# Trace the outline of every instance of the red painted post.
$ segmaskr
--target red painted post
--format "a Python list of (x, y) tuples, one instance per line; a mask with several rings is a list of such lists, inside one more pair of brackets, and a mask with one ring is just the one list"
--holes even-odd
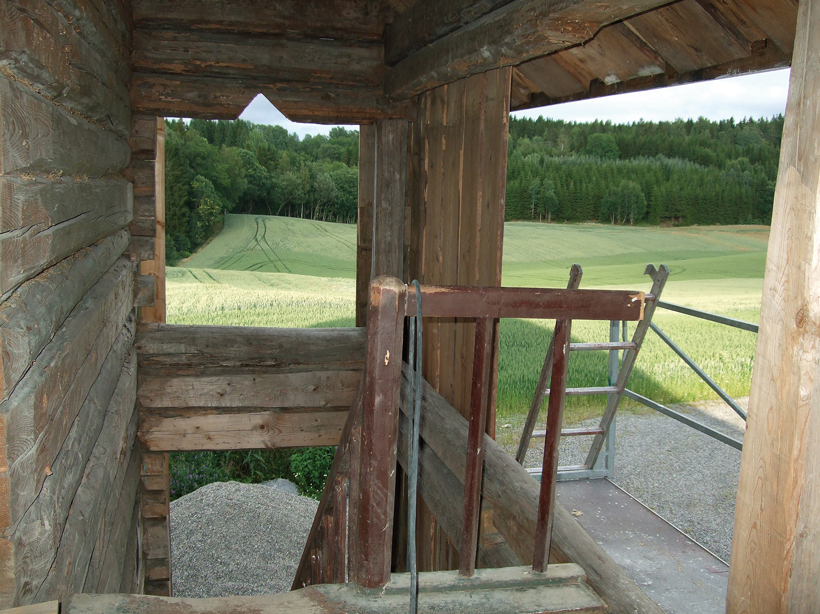
[(385, 585), (390, 579), (392, 547), (398, 427), (399, 399), (401, 374), (403, 329), (407, 287), (396, 278), (379, 276), (371, 282), (368, 321), (368, 336), (365, 369), (366, 375), (364, 396), (359, 487), (358, 549), (355, 577), (357, 584), (365, 588), (377, 588)]
[(544, 572), (548, 564), (554, 513), (555, 494), (559, 456), (559, 446), (562, 425), (569, 355), (571, 320), (558, 320), (555, 327), (553, 365), (547, 419), (546, 438), (542, 468), (542, 474), (534, 545), (533, 570), (537, 572)]

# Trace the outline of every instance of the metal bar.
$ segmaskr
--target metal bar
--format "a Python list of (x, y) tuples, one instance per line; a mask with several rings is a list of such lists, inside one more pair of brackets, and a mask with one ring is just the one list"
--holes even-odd
[(364, 588), (378, 588), (386, 585), (390, 578), (395, 488), (399, 399), (401, 375), (404, 310), (407, 287), (396, 278), (378, 277), (371, 283), (368, 320), (361, 454), (359, 475), (360, 503), (358, 527), (358, 557), (355, 576), (357, 584)]
[[(425, 316), (430, 317), (563, 319), (598, 320), (614, 319), (632, 321), (637, 321), (642, 318), (644, 309), (644, 293), (639, 291), (539, 289), (524, 288), (449, 286), (421, 286), (425, 307)], [(407, 316), (415, 316), (415, 290), (410, 287), (406, 304)]]
[(548, 564), (554, 514), (556, 482), (558, 469), (560, 432), (562, 426), (566, 384), (568, 369), (571, 320), (557, 320), (554, 334), (555, 346), (551, 382), (551, 386), (555, 392), (549, 397), (547, 419), (547, 434), (544, 451), (541, 476), (542, 475), (535, 533), (533, 559), (533, 571), (538, 572), (545, 572)]
[(743, 419), (747, 421), (747, 413), (715, 382), (679, 347), (656, 325), (653, 323), (650, 325), (652, 329), (677, 355), (701, 377), (706, 384), (711, 388)]
[[(595, 467), (599, 455), (605, 443), (606, 435), (614, 418), (617, 409), (624, 389), (634, 367), (640, 348), (650, 324), (655, 310), (657, 301), (646, 303), (643, 319), (636, 326), (632, 341), (636, 344), (636, 348), (627, 351), (618, 374), (616, 385), (621, 392), (612, 395), (608, 398), (606, 407), (600, 423), (603, 433), (595, 437), (589, 451), (585, 464), (591, 467)], [(662, 264), (658, 270), (652, 265), (648, 265), (644, 272), (652, 278), (653, 284), (650, 293), (655, 297), (659, 299), (669, 275), (669, 268)]]
[(751, 332), (758, 333), (759, 326), (749, 322), (691, 308), (663, 301), (659, 301), (657, 306), (673, 311), (706, 320), (722, 324)]
[(588, 343), (572, 343), (570, 347), (570, 351), (582, 351), (605, 350), (624, 350), (635, 349), (635, 344), (631, 342), (619, 342)]
[[(590, 436), (598, 434), (602, 431), (597, 427), (593, 427), (590, 428), (563, 429), (560, 436)], [(544, 438), (546, 435), (546, 430), (533, 431), (532, 437), (537, 438)]]
[(475, 342), (466, 462), (462, 529), (459, 556), (459, 575), (470, 578), (475, 572), (479, 523), (483, 457), (483, 444), (486, 426), (489, 396), (488, 382), (490, 377), (491, 353), (493, 345), (493, 320), (481, 318), (476, 320), (475, 329)]
[[(567, 396), (585, 396), (616, 393), (621, 390), (616, 386), (607, 386), (605, 387), (596, 387), (574, 388), (568, 388), (563, 392)], [(547, 396), (550, 394), (550, 389), (545, 390)]]
[(713, 438), (737, 449), (742, 450), (743, 444), (742, 442), (726, 435), (654, 401), (627, 389), (623, 395), (647, 406)]
[[(519, 464), (524, 465), (531, 438), (545, 397), (552, 366), (554, 339), (551, 338), (528, 415), (522, 432), (516, 457)], [(578, 288), (583, 274), (581, 266), (574, 263), (571, 268), (567, 288), (570, 290)]]

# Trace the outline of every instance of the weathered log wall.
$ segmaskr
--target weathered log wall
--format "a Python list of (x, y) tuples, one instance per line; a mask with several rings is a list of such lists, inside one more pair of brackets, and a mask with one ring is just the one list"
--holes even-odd
[(133, 349), (134, 334), (135, 268), (131, 232), (138, 233), (145, 220), (134, 217), (134, 185), (125, 172), (133, 158), (129, 145), (132, 127), (129, 92), (131, 43), (130, 8), (127, 0), (11, 0), (0, 3), (0, 299), (0, 526), (0, 608), (65, 598), (75, 592), (139, 592), (138, 502), (140, 486), (140, 455), (136, 442), (136, 355)]
[(136, 345), (140, 368), (138, 397), (139, 419), (139, 439), (148, 452), (276, 448), (336, 445), (359, 382), (364, 359), (365, 331), (361, 329), (272, 329), (264, 328), (146, 324), (140, 327)]

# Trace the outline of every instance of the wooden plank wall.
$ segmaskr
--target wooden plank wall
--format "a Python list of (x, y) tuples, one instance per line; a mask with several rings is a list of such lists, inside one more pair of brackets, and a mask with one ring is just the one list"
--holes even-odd
[[(413, 127), (410, 181), (412, 204), (410, 223), (409, 279), (418, 278), (423, 284), (500, 285), (502, 242), (506, 178), (506, 161), (511, 69), (498, 69), (435, 89), (419, 97), (419, 116)], [(465, 415), (469, 408), (474, 344), (474, 323), (451, 319), (440, 319), (424, 325), (424, 377), (455, 407)], [(446, 536), (436, 527), (433, 518), (423, 507), (420, 513), (419, 569), (457, 568), (456, 549), (448, 547)], [(488, 413), (488, 432), (494, 437), (495, 406)], [(492, 384), (495, 389), (496, 370), (494, 366)]]
[(726, 612), (730, 614), (761, 612), (781, 613), (816, 612), (820, 604), (820, 396), (820, 252), (820, 137), (820, 7), (815, 0), (800, 0), (799, 13), (762, 300), (760, 326), (749, 406), (749, 416), (741, 462)]
[(139, 482), (139, 454), (136, 448), (136, 357), (133, 350), (135, 265), (129, 256), (134, 205), (134, 186), (123, 174), (130, 162), (131, 111), (128, 90), (131, 27), (129, 3), (119, 0), (8, 0), (0, 3), (0, 340), (0, 582), (0, 608), (58, 599), (79, 591), (118, 592), (132, 590), (139, 583), (136, 556), (135, 504)]

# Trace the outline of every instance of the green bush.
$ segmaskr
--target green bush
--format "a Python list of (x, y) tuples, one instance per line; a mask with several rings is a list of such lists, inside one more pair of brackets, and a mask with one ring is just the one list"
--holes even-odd
[(170, 490), (171, 500), (175, 500), (201, 487), (214, 482), (235, 481), (247, 483), (258, 483), (281, 478), (294, 482), (303, 496), (320, 499), (335, 453), (335, 447), (320, 448), (257, 450), (222, 452), (191, 452), (170, 454)]

